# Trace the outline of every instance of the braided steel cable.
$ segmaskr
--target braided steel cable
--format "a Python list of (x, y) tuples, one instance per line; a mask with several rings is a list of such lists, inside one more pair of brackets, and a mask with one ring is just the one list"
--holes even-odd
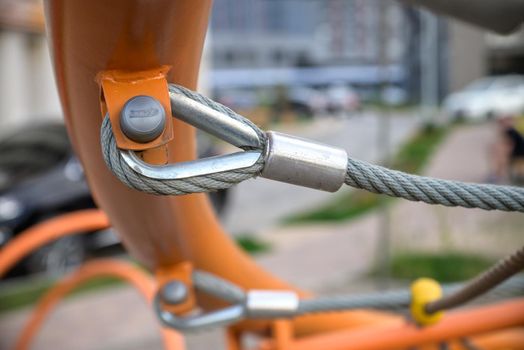
[[(440, 204), (446, 206), (457, 206), (490, 210), (515, 211), (524, 212), (524, 189), (516, 187), (469, 183), (431, 178), (408, 174), (368, 163), (349, 157), (345, 183), (350, 186), (376, 193), (407, 199), (413, 201), (420, 201), (430, 204)], [(102, 125), (101, 136), (104, 159), (109, 167), (122, 182), (131, 187), (148, 193), (166, 195), (176, 195), (200, 192), (209, 192), (227, 188), (250, 178), (258, 176), (264, 167), (264, 157), (261, 155), (256, 164), (248, 168), (176, 180), (163, 180), (153, 179), (141, 174), (130, 167), (123, 161), (113, 135), (109, 118), (106, 116)], [(220, 104), (200, 94), (177, 85), (169, 84), (169, 90), (171, 94), (180, 94), (209, 107), (245, 124), (254, 130), (261, 142), (260, 150), (265, 147), (267, 140), (264, 132), (249, 120)], [(249, 145), (244, 150), (253, 149)]]
[(478, 208), (486, 210), (518, 211), (524, 213), (524, 188), (484, 184), (467, 183), (458, 181), (445, 180), (408, 174), (348, 157), (348, 168), (345, 183), (350, 186), (366, 190), (375, 193), (384, 194), (394, 197), (398, 197), (414, 201), (420, 201), (430, 204), (440, 204), (446, 206), (459, 206), (467, 208)]
[[(302, 314), (322, 312), (342, 311), (352, 309), (371, 309), (397, 311), (408, 308), (411, 301), (411, 294), (409, 290), (396, 290), (392, 291), (378, 292), (357, 295), (348, 295), (321, 297), (300, 300), (299, 306), (297, 314)], [(485, 300), (502, 299), (521, 294), (524, 290), (524, 277), (516, 277), (503, 282), (483, 297)], [(443, 286), (444, 298), (445, 298), (461, 291), (466, 286), (460, 283)]]
[[(307, 299), (301, 299), (295, 314), (296, 316), (305, 314), (325, 312), (334, 312), (355, 309), (371, 309), (395, 311), (399, 311), (409, 307), (411, 300), (411, 292), (408, 290), (392, 290), (394, 291), (376, 292), (361, 294), (318, 297)], [(196, 270), (193, 274), (193, 281), (196, 287), (209, 294), (213, 295), (231, 303), (243, 303), (246, 299), (246, 291), (231, 282), (227, 281), (210, 273)], [(506, 281), (501, 281), (490, 290), (486, 289), (478, 294), (487, 293), (482, 296), (484, 300), (489, 301), (496, 299), (502, 299), (518, 295), (524, 293), (524, 276), (512, 278)], [(443, 286), (443, 291), (445, 296), (441, 300), (459, 293), (466, 288), (470, 288), (470, 284), (457, 283)], [(463, 303), (470, 300), (470, 299), (460, 302)], [(506, 260), (514, 260), (509, 258)]]
[(164, 180), (154, 179), (143, 175), (131, 168), (123, 159), (121, 153), (116, 144), (111, 125), (110, 119), (107, 115), (103, 121), (101, 131), (102, 151), (104, 160), (109, 169), (116, 175), (118, 179), (129, 187), (146, 193), (158, 195), (180, 195), (194, 193), (211, 192), (227, 188), (258, 175), (263, 168), (264, 160), (262, 155), (255, 164), (247, 168), (234, 170), (187, 178), (183, 179), (169, 180)]
[(425, 305), (426, 312), (431, 314), (443, 310), (449, 309), (463, 304), (485, 293), (505, 280), (518, 273), (524, 268), (524, 245), (513, 254), (503, 259), (493, 266), (466, 284), (461, 288), (455, 292), (445, 296), (440, 299)]

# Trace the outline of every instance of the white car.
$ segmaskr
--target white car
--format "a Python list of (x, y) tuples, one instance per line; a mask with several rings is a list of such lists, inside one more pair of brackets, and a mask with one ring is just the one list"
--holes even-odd
[(305, 113), (307, 115), (312, 116), (326, 112), (328, 102), (326, 96), (321, 92), (315, 89), (309, 87), (303, 86), (296, 86), (290, 88), (288, 92), (288, 97), (291, 108), (296, 111)]
[(326, 89), (325, 93), (327, 98), (327, 110), (332, 113), (349, 112), (359, 109), (360, 105), (360, 99), (357, 93), (350, 87), (342, 83), (332, 85)]
[(495, 76), (483, 78), (475, 81), (461, 91), (453, 93), (447, 97), (443, 103), (444, 110), (449, 117), (455, 119), (480, 120), (488, 119), (506, 116), (515, 116), (524, 113), (524, 76), (520, 75), (507, 75), (503, 76)]

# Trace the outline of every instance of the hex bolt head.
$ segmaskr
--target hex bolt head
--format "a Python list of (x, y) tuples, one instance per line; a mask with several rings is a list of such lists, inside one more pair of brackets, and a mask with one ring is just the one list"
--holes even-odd
[(188, 295), (188, 290), (187, 286), (183, 283), (179, 281), (171, 281), (162, 286), (160, 292), (160, 296), (163, 302), (167, 304), (174, 305), (179, 304), (183, 302), (187, 299)]
[(120, 121), (120, 127), (125, 136), (131, 140), (140, 143), (146, 143), (152, 141), (161, 135), (165, 127), (166, 121), (166, 115), (163, 107), (158, 100), (150, 96), (140, 95), (127, 100), (121, 112)]

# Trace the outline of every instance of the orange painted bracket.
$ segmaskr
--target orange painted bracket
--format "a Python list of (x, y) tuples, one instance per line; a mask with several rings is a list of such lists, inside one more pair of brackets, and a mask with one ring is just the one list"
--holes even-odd
[(173, 139), (173, 125), (172, 118), (166, 118), (166, 125), (162, 134), (154, 140), (146, 143), (138, 143), (131, 140), (125, 136), (120, 127), (120, 112), (127, 101), (131, 98), (140, 95), (147, 95), (155, 98), (161, 103), (165, 110), (166, 116), (171, 116), (171, 108), (166, 76), (170, 68), (169, 66), (163, 66), (155, 69), (136, 71), (109, 70), (98, 73), (96, 80), (100, 86), (100, 100), (102, 116), (109, 114), (114, 135), (118, 148), (139, 151), (149, 150), (166, 144)]
[(159, 268), (155, 271), (155, 275), (159, 288), (171, 281), (177, 280), (185, 284), (188, 289), (188, 297), (185, 302), (178, 305), (163, 305), (164, 309), (170, 312), (180, 314), (186, 313), (194, 310), (196, 303), (196, 296), (193, 287), (192, 276), (193, 268), (190, 262), (185, 261), (174, 265), (167, 265)]

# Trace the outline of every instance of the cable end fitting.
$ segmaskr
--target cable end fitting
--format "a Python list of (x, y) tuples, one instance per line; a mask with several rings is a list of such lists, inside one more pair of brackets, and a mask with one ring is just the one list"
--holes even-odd
[(346, 151), (342, 149), (276, 132), (270, 131), (266, 133), (268, 138), (265, 153), (265, 165), (260, 176), (266, 178), (287, 183), (335, 193), (344, 183), (347, 170), (348, 159)]
[(245, 307), (248, 315), (255, 318), (266, 318), (291, 317), (295, 316), (299, 306), (299, 297), (295, 292), (278, 290), (249, 290), (246, 297)]
[(426, 309), (426, 305), (441, 298), (443, 294), (442, 288), (438, 282), (429, 278), (420, 278), (411, 283), (411, 300), (410, 309), (412, 317), (416, 323), (422, 326), (428, 326), (437, 323), (443, 316), (443, 312), (441, 311), (433, 313), (427, 313)]

